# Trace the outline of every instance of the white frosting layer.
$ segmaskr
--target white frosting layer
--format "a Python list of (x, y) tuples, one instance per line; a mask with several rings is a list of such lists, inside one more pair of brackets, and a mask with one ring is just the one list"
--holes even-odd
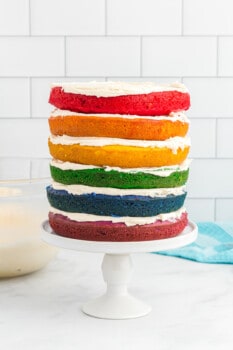
[(124, 196), (128, 195), (139, 196), (146, 196), (154, 198), (155, 197), (165, 197), (169, 195), (181, 195), (186, 191), (184, 190), (185, 186), (170, 188), (146, 189), (122, 189), (114, 188), (96, 187), (81, 185), (67, 185), (56, 182), (52, 182), (52, 187), (56, 190), (64, 190), (71, 194), (75, 195), (90, 194), (99, 194), (113, 196)]
[(184, 113), (185, 112), (173, 112), (168, 115), (170, 116), (144, 116), (132, 115), (112, 114), (93, 114), (95, 113), (90, 114), (78, 113), (67, 110), (56, 109), (51, 113), (51, 117), (55, 117), (74, 116), (91, 116), (105, 118), (112, 118), (133, 119), (137, 119), (144, 120), (142, 119), (153, 120), (168, 120), (173, 122), (178, 121), (186, 123), (190, 123), (187, 117)]
[(115, 223), (125, 223), (127, 227), (128, 226), (142, 225), (151, 224), (159, 220), (160, 221), (169, 221), (173, 222), (177, 219), (179, 219), (182, 215), (187, 210), (183, 207), (176, 211), (169, 213), (160, 214), (155, 216), (147, 217), (127, 217), (129, 216), (123, 217), (100, 216), (91, 214), (76, 213), (66, 212), (51, 207), (49, 211), (55, 214), (60, 214), (64, 216), (69, 218), (70, 220), (74, 220), (80, 222), (92, 222), (103, 221)]
[[(186, 159), (182, 164), (173, 166), (160, 167), (128, 168), (113, 167), (107, 166), (106, 166), (102, 168), (106, 171), (110, 171), (114, 170), (119, 172), (130, 173), (136, 173), (141, 172), (159, 176), (164, 177), (166, 177), (175, 172), (180, 171), (184, 171), (188, 169), (190, 165), (191, 161), (190, 159)], [(58, 168), (62, 170), (78, 170), (97, 169), (102, 167), (91, 165), (87, 165), (68, 162), (63, 162), (59, 160), (54, 159), (49, 163), (53, 166)]]
[(73, 137), (65, 135), (59, 136), (50, 135), (50, 140), (53, 144), (57, 144), (68, 145), (78, 144), (82, 146), (97, 146), (97, 147), (113, 145), (131, 146), (136, 147), (145, 147), (143, 148), (149, 147), (153, 148), (154, 147), (163, 148), (165, 147), (171, 149), (173, 153), (177, 153), (178, 148), (184, 149), (185, 147), (190, 146), (190, 137), (176, 137), (170, 138), (164, 141), (155, 141), (133, 140), (116, 138), (98, 137)]
[(53, 83), (50, 87), (62, 87), (63, 91), (67, 93), (80, 94), (89, 96), (104, 97), (110, 97), (127, 95), (148, 94), (154, 92), (173, 91), (177, 91), (185, 93), (189, 92), (183, 84), (177, 82), (170, 84), (158, 84), (151, 82), (99, 82), (93, 81), (91, 82), (73, 82)]

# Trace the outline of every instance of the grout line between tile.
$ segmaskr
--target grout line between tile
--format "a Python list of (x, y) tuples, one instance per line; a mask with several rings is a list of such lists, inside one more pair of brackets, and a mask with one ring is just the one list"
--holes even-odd
[(3, 121), (9, 121), (10, 119), (10, 121), (25, 120), (23, 121), (40, 120), (47, 119), (47, 116), (42, 116), (44, 117), (16, 117), (18, 118), (14, 117), (0, 117), (0, 122)]
[[(233, 79), (233, 75), (231, 76), (217, 76), (219, 77), (213, 76), (183, 76), (181, 80), (190, 79)], [(179, 79), (178, 75), (170, 76), (172, 75), (166, 76), (159, 76), (147, 75), (149, 76), (144, 76), (141, 78), (156, 79), (166, 79), (175, 78)], [(56, 74), (58, 75), (51, 75), (53, 76), (47, 75), (38, 75), (40, 76), (34, 75), (30, 75), (31, 78), (43, 79), (64, 77), (60, 74)], [(17, 79), (28, 78), (24, 75), (17, 75), (11, 76), (7, 75), (5, 76), (1, 75), (0, 79)], [(117, 75), (119, 76), (114, 75), (116, 76), (111, 76), (111, 78), (138, 78), (138, 77), (134, 75), (127, 76)], [(93, 77), (98, 78), (100, 79), (105, 77), (100, 75), (80, 76), (80, 75), (77, 77), (82, 78), (88, 78)]]
[(31, 120), (32, 116), (32, 79), (33, 78), (29, 77), (29, 117)]
[(105, 0), (105, 36), (107, 36), (108, 30), (108, 24), (107, 17), (108, 19), (107, 6), (107, 0)]
[(66, 50), (67, 52), (66, 48), (67, 50), (66, 40), (66, 36), (64, 36), (64, 74), (65, 78), (67, 75), (66, 60)]
[(216, 39), (216, 75), (218, 78), (219, 74), (219, 36), (217, 36)]
[[(178, 38), (182, 37), (180, 36), (182, 35), (170, 33), (172, 34), (144, 34), (143, 37), (148, 38), (174, 38), (174, 37)], [(67, 35), (68, 37), (81, 38), (97, 38), (101, 37), (104, 38), (106, 33), (102, 34), (96, 34), (92, 33), (94, 34), (71, 34)], [(184, 37), (189, 38), (216, 38), (216, 34), (187, 34), (189, 35), (184, 35)], [(136, 34), (119, 34), (114, 35), (112, 34), (106, 36), (114, 38), (116, 37), (123, 38), (132, 38), (137, 37), (141, 34), (138, 33)], [(32, 37), (39, 37), (43, 38), (52, 37), (61, 37), (64, 35), (58, 34), (33, 34)], [(3, 34), (5, 35), (0, 35), (0, 37), (5, 38), (11, 38), (28, 37), (28, 35), (20, 34), (21, 35), (15, 34)], [(232, 33), (231, 35), (221, 35), (221, 38), (233, 38), (233, 37)]]
[(182, 0), (181, 3), (181, 36), (184, 36), (184, 0)]
[(214, 221), (218, 220), (217, 219), (217, 200), (218, 199), (214, 198)]
[(191, 198), (188, 194), (188, 199), (195, 200), (213, 200), (222, 199), (226, 200), (230, 199), (229, 200), (233, 199), (233, 197), (217, 197), (219, 196), (215, 197), (203, 197), (197, 196), (199, 197), (192, 197), (191, 195)]
[(215, 123), (215, 158), (219, 158), (217, 157), (218, 153), (218, 118), (216, 118)]
[(32, 1), (28, 0), (28, 23), (29, 29), (28, 27), (29, 31), (29, 36), (31, 36), (31, 2)]
[(140, 61), (140, 77), (143, 77), (143, 39), (141, 35), (140, 37), (140, 53), (139, 57)]
[(29, 173), (29, 177), (31, 181), (32, 178), (32, 160), (30, 159)]

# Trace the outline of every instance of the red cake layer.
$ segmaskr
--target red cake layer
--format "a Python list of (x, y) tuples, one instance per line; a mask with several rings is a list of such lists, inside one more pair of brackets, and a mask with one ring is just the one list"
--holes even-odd
[(112, 97), (100, 97), (69, 93), (63, 91), (62, 87), (52, 87), (50, 94), (49, 102), (56, 107), (62, 109), (76, 112), (89, 113), (125, 114), (151, 116), (169, 115), (171, 112), (175, 112), (183, 110), (187, 110), (190, 106), (190, 97), (189, 93), (185, 93), (174, 90), (170, 91), (154, 92), (148, 94), (132, 95), (127, 95)]
[(137, 241), (145, 241), (169, 238), (176, 236), (182, 232), (188, 223), (187, 213), (183, 213), (180, 219), (176, 219), (174, 222), (166, 221), (157, 221), (152, 224), (129, 226), (127, 226), (123, 223), (116, 223), (100, 221), (92, 222), (80, 222), (72, 220), (62, 215), (49, 212), (49, 223), (55, 233), (62, 236), (75, 239), (97, 241), (114, 241), (118, 242)]

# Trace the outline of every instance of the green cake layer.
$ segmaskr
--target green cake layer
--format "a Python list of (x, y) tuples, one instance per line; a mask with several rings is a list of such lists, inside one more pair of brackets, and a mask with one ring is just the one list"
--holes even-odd
[(187, 182), (189, 171), (188, 169), (183, 171), (176, 171), (165, 177), (160, 176), (147, 173), (140, 172), (134, 173), (130, 173), (122, 172), (114, 170), (107, 171), (103, 168), (99, 168), (79, 170), (62, 170), (54, 166), (50, 165), (50, 169), (52, 178), (57, 182), (65, 184), (80, 184), (88, 186), (99, 187), (110, 187), (124, 189), (130, 189), (165, 188), (170, 188), (183, 186)]

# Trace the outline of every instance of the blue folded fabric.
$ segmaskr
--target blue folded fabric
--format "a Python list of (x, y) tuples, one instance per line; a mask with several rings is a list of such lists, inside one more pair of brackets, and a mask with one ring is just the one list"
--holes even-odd
[(159, 254), (178, 257), (192, 260), (205, 263), (220, 263), (233, 264), (233, 223), (221, 223), (205, 222), (197, 223), (198, 227), (198, 235), (197, 240), (193, 243), (178, 249), (174, 249), (166, 251), (158, 252)]

